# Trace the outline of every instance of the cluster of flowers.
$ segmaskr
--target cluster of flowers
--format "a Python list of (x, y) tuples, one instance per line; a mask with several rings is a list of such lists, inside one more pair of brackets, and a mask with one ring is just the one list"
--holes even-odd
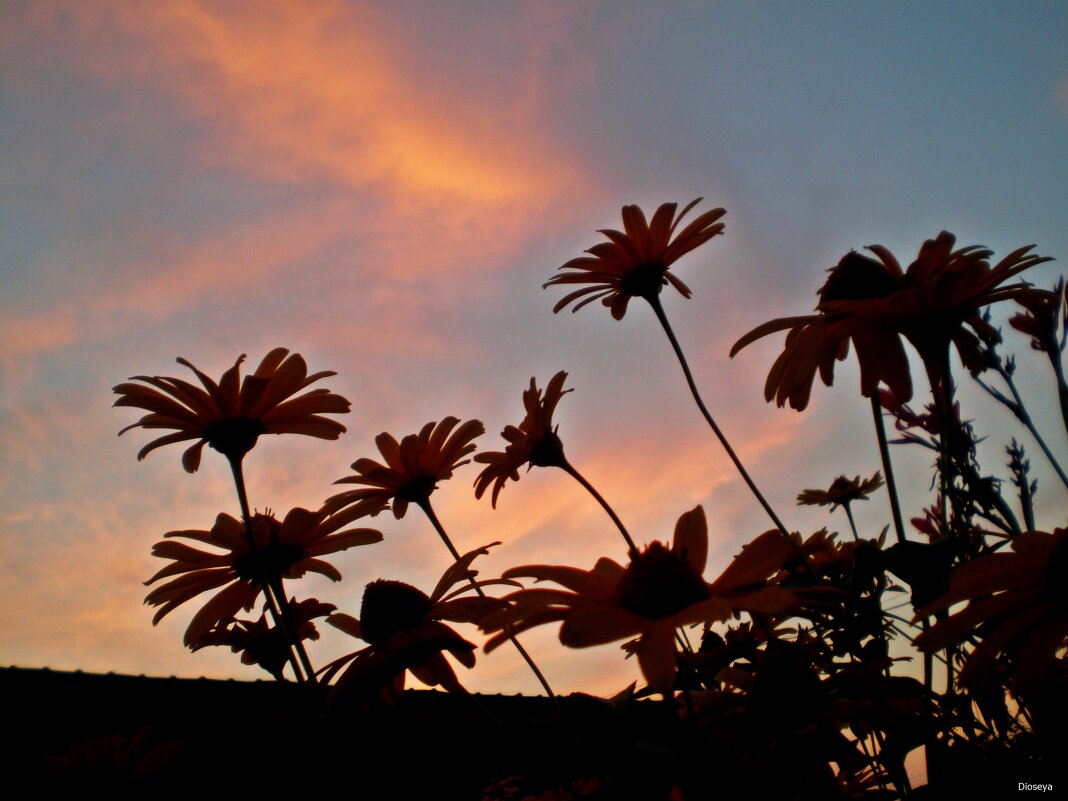
[[(240, 376), (242, 357), (216, 382), (184, 360), (202, 386), (176, 378), (138, 376), (115, 388), (119, 404), (148, 412), (132, 427), (170, 431), (142, 448), (138, 458), (163, 445), (193, 441), (181, 459), (187, 472), (197, 471), (205, 443), (226, 457), (233, 473), (242, 519), (221, 513), (210, 530), (171, 531), (152, 550), (169, 563), (148, 581), (156, 622), (186, 602), (210, 592), (185, 630), (187, 647), (225, 646), (278, 677), (333, 684), (335, 696), (396, 698), (409, 672), (425, 684), (464, 693), (452, 661), (473, 668), (477, 647), (450, 624), (474, 624), (487, 634), (486, 652), (511, 641), (552, 696), (549, 683), (516, 637), (531, 628), (559, 622), (559, 642), (573, 649), (620, 641), (646, 681), (612, 703), (659, 693), (689, 736), (681, 746), (676, 731), (664, 741), (675, 757), (664, 770), (672, 797), (702, 797), (705, 790), (730, 793), (728, 775), (761, 776), (778, 797), (897, 797), (910, 791), (904, 757), (925, 744), (930, 776), (947, 774), (960, 754), (992, 753), (1030, 735), (1030, 754), (1068, 741), (1059, 711), (1068, 695), (1068, 600), (1061, 577), (1068, 562), (1068, 529), (1036, 531), (1029, 464), (1015, 440), (1009, 450), (1015, 499), (1005, 500), (999, 482), (979, 467), (972, 424), (961, 419), (951, 367), (951, 346), (972, 375), (1038, 437), (1013, 381), (1014, 362), (998, 355), (999, 334), (986, 311), (992, 304), (1013, 300), (1025, 310), (1009, 321), (1052, 361), (1068, 424), (1068, 391), (1061, 369), (1068, 310), (1063, 282), (1052, 292), (1008, 280), (1047, 260), (1022, 247), (992, 266), (985, 248), (960, 248), (946, 231), (925, 243), (907, 270), (881, 245), (845, 255), (821, 287), (815, 314), (771, 320), (738, 340), (731, 355), (766, 335), (786, 330), (786, 345), (766, 379), (765, 398), (804, 410), (817, 372), (827, 386), (852, 345), (860, 362), (861, 394), (871, 399), (883, 471), (801, 492), (798, 503), (844, 508), (852, 531), (851, 542), (822, 530), (805, 537), (783, 526), (703, 402), (660, 299), (665, 285), (690, 298), (691, 292), (669, 269), (675, 261), (723, 232), (723, 208), (706, 211), (679, 228), (695, 201), (680, 211), (669, 202), (648, 219), (636, 205), (623, 208), (624, 231), (602, 230), (606, 240), (565, 265), (545, 286), (576, 285), (553, 310), (600, 301), (620, 320), (634, 297), (649, 302), (675, 350), (696, 404), (773, 525), (745, 546), (716, 579), (705, 578), (709, 531), (700, 505), (680, 515), (671, 542), (638, 547), (613, 508), (567, 459), (553, 414), (565, 394), (566, 372), (556, 373), (541, 390), (533, 377), (522, 398), (526, 416), (503, 431), (505, 450), (475, 452), (484, 424), (447, 417), (399, 439), (384, 432), (375, 440), (381, 459), (359, 458), (339, 483), (356, 485), (327, 499), (319, 510), (293, 509), (282, 517), (250, 512), (242, 463), (262, 434), (300, 434), (334, 441), (346, 429), (329, 416), (348, 412), (350, 402), (326, 389), (306, 389), (332, 372), (309, 373), (303, 358), (280, 348), (269, 353), (251, 375)], [(506, 570), (498, 579), (480, 580), (472, 562), (498, 543), (460, 554), (430, 504), (433, 492), (471, 459), (483, 467), (474, 482), (476, 498), (490, 490), (494, 508), (504, 487), (531, 466), (559, 468), (582, 484), (604, 508), (628, 545), (627, 564), (603, 557), (591, 568), (531, 564)], [(367, 585), (358, 619), (316, 599), (291, 598), (286, 583), (313, 571), (338, 581), (342, 575), (323, 557), (383, 539), (380, 530), (352, 525), (387, 509), (401, 519), (413, 503), (423, 511), (451, 554), (448, 567), (430, 594), (400, 581), (380, 579)], [(937, 497), (906, 533), (883, 424), (889, 414), (903, 442), (930, 448), (937, 456)], [(366, 645), (316, 670), (304, 648), (321, 618)], [(850, 507), (885, 486), (897, 542), (887, 547), (888, 526), (878, 537), (860, 537)], [(924, 680), (894, 673), (893, 641), (909, 640), (924, 657)], [(916, 414), (906, 343), (917, 351), (930, 383), (931, 405)], [(897, 616), (886, 595), (905, 591), (911, 591), (912, 621)], [(946, 665), (945, 692), (934, 691), (932, 654)], [(602, 763), (605, 788), (634, 768)], [(1005, 391), (987, 385), (983, 374), (1000, 376)], [(259, 619), (240, 618), (263, 602)]]

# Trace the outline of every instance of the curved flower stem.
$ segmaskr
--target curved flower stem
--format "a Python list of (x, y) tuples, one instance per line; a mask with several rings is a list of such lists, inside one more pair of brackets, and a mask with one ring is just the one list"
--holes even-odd
[(646, 297), (665, 331), (680, 363), (692, 395), (699, 409), (739, 473), (753, 494), (782, 534), (789, 539), (789, 533), (764, 496), (754, 482), (705, 405), (697, 388), (687, 361), (683, 352), (663, 309), (659, 296), (655, 294)]
[(871, 400), (872, 411), (888, 494), (890, 501), (896, 536), (899, 543), (906, 542), (904, 531), (903, 518), (891, 461), (884, 423), (882, 410), (877, 393), (873, 393)]
[[(260, 582), (266, 598), (269, 610), (276, 626), (281, 630), (289, 646), (289, 660), (294, 673), (299, 682), (310, 681), (316, 683), (315, 673), (303, 648), (295, 641), (284, 617), (280, 612), (274, 589), (270, 581), (262, 558), (262, 554), (255, 540), (251, 513), (244, 478), (241, 457), (228, 457), (234, 479), (248, 542), (260, 575)], [(301, 657), (299, 664), (295, 653)], [(300, 663), (303, 663), (304, 672), (301, 671)]]
[(622, 522), (613, 509), (594, 487), (563, 457), (562, 462), (559, 466), (580, 483), (600, 504), (615, 524), (622, 535), (630, 551), (631, 558), (639, 555), (639, 550)]
[[(459, 561), (461, 556), (451, 541), (433, 509), (428, 497), (417, 500), (416, 502), (424, 512), (439, 535), (455, 561)], [(509, 639), (526, 662), (549, 697), (554, 700), (554, 704), (558, 703), (557, 698), (541, 671), (515, 635), (506, 630)], [(468, 580), (482, 599), (487, 597), (482, 589), (472, 577)]]
[[(628, 547), (630, 559), (635, 559), (639, 556), (640, 552), (626, 528), (611, 506), (592, 485), (570, 463), (561, 452), (561, 461), (558, 465), (579, 482), (600, 504), (615, 524), (623, 537)], [(680, 648), (686, 653), (693, 654), (694, 651), (683, 628), (679, 627), (676, 632), (675, 638)]]

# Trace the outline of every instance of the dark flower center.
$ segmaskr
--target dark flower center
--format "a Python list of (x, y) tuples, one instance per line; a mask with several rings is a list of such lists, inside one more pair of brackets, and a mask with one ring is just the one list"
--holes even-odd
[(835, 301), (875, 299), (888, 297), (901, 288), (895, 276), (887, 271), (882, 264), (859, 253), (852, 251), (842, 258), (837, 266), (830, 271), (830, 275), (819, 292), (821, 303)]
[(255, 514), (252, 522), (259, 558), (250, 550), (237, 556), (234, 560), (233, 567), (239, 578), (250, 581), (261, 582), (260, 564), (266, 573), (267, 580), (272, 582), (285, 576), (292, 566), (304, 558), (304, 551), (296, 544), (280, 542), (281, 523), (271, 515)]
[(239, 459), (249, 452), (256, 443), (259, 435), (266, 431), (261, 421), (246, 417), (240, 417), (218, 421), (207, 426), (203, 432), (203, 438), (208, 442), (209, 446), (228, 457)]
[(529, 459), (530, 464), (538, 467), (553, 466), (563, 467), (566, 463), (563, 453), (563, 446), (558, 434), (547, 428), (543, 435), (532, 448)]
[(379, 579), (367, 585), (363, 597), (360, 614), (363, 639), (373, 645), (383, 646), (396, 634), (402, 631), (410, 631), (426, 617), (432, 607), (429, 597), (419, 590), (403, 582)]
[(666, 282), (664, 275), (667, 268), (657, 263), (644, 263), (634, 268), (620, 279), (620, 288), (622, 293), (636, 297), (643, 297), (648, 299), (657, 296)]
[(396, 493), (396, 497), (414, 503), (420, 503), (426, 501), (431, 493), (436, 489), (436, 484), (437, 478), (434, 476), (421, 476), (409, 482), (398, 489)]
[(654, 619), (667, 617), (709, 597), (706, 583), (681, 554), (676, 553), (659, 542), (653, 542), (643, 553), (632, 559), (617, 589), (620, 606), (636, 613)]

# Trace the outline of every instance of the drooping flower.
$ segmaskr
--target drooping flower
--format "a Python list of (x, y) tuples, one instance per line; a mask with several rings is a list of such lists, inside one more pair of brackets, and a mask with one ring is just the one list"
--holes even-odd
[(231, 459), (239, 460), (255, 445), (259, 435), (293, 433), (333, 440), (346, 430), (343, 425), (321, 415), (347, 413), (350, 409), (350, 401), (325, 389), (316, 389), (296, 397), (297, 393), (319, 380), (337, 374), (329, 370), (309, 375), (303, 357), (284, 348), (276, 348), (266, 355), (253, 374), (240, 378), (240, 366), (246, 355), (241, 355), (217, 383), (182, 357), (176, 360), (195, 373), (204, 389), (178, 378), (151, 376), (134, 376), (130, 380), (144, 383), (123, 383), (113, 388), (120, 397), (114, 405), (140, 408), (149, 412), (137, 422), (122, 429), (120, 435), (133, 428), (174, 429), (174, 433), (153, 440), (138, 452), (139, 461), (157, 447), (190, 440), (199, 440), (184, 452), (182, 462), (187, 472), (195, 472), (199, 467), (203, 446), (207, 444)]
[[(211, 531), (187, 530), (169, 532), (153, 548), (152, 555), (173, 561), (144, 583), (149, 586), (162, 579), (176, 577), (152, 590), (144, 601), (148, 604), (161, 607), (152, 619), (154, 625), (178, 606), (202, 593), (219, 590), (194, 616), (185, 633), (184, 642), (191, 647), (211, 629), (234, 618), (241, 609), (250, 610), (263, 590), (259, 561), (269, 582), (298, 578), (309, 572), (316, 572), (338, 582), (342, 577), (334, 566), (318, 557), (382, 540), (382, 532), (367, 528), (341, 529), (360, 515), (350, 511), (333, 515), (323, 510), (314, 512), (294, 507), (280, 523), (272, 514), (255, 514), (251, 521), (259, 557), (251, 550), (244, 523), (230, 515), (219, 514)], [(207, 551), (179, 542), (175, 538), (191, 540), (220, 550)]]
[(385, 431), (376, 437), (376, 443), (385, 463), (362, 457), (350, 466), (357, 473), (334, 482), (366, 485), (361, 488), (340, 493), (329, 498), (324, 507), (332, 511), (351, 506), (358, 515), (376, 515), (391, 505), (395, 519), (403, 518), (410, 502), (420, 503), (427, 500), (440, 481), (450, 478), (453, 470), (471, 460), (462, 458), (476, 450), (473, 440), (485, 432), (481, 421), (470, 420), (457, 427), (460, 421), (454, 417), (447, 417), (437, 423), (429, 422), (416, 434), (406, 436), (399, 442)]
[(1060, 279), (1052, 292), (1037, 292), (1017, 299), (1018, 303), (1025, 308), (1025, 312), (1014, 315), (1009, 321), (1010, 325), (1017, 330), (1032, 337), (1031, 347), (1052, 356), (1058, 356), (1064, 350), (1068, 329), (1068, 305), (1065, 301), (1065, 281)]
[[(220, 624), (188, 645), (192, 651), (211, 646), (229, 646), (234, 653), (240, 653), (242, 663), (249, 665), (257, 664), (276, 678), (282, 681), (284, 669), (290, 658), (290, 646), (283, 631), (277, 625), (271, 626), (265, 611), (256, 621), (234, 620), (230, 625)], [(288, 599), (282, 613), (299, 641), (318, 640), (320, 636), (312, 620), (325, 617), (337, 609), (334, 605), (313, 599), (297, 602)]]
[(850, 480), (845, 476), (838, 476), (827, 490), (813, 489), (807, 489), (798, 494), (797, 501), (799, 505), (831, 505), (832, 512), (839, 506), (846, 506), (857, 500), (867, 500), (869, 495), (884, 484), (881, 474), (877, 471), (871, 478), (862, 481), (859, 475)]
[(851, 251), (834, 267), (820, 292), (817, 314), (776, 319), (755, 328), (733, 345), (731, 356), (758, 339), (778, 331), (787, 330), (786, 346), (770, 370), (765, 386), (765, 399), (800, 410), (806, 408), (817, 371), (826, 385), (833, 384), (834, 362), (845, 359), (852, 341), (861, 367), (861, 393), (870, 398), (884, 383), (902, 403), (912, 398), (912, 384), (903, 338), (917, 349), (930, 374), (941, 380), (942, 362), (952, 342), (967, 368), (981, 371), (986, 366), (979, 343), (1001, 341), (998, 332), (982, 318), (981, 310), (998, 301), (1028, 297), (1042, 292), (1023, 282), (1005, 285), (1005, 281), (1034, 266), (1050, 259), (1029, 253), (1033, 245), (1015, 250), (993, 267), (989, 264), (990, 251), (975, 245), (954, 250), (955, 236), (943, 231), (934, 239), (925, 241), (916, 260), (905, 271), (887, 248), (876, 244), (867, 248), (877, 259)]
[(475, 665), (475, 646), (442, 621), (458, 623), (477, 623), (501, 603), (493, 599), (468, 595), (470, 591), (497, 584), (520, 586), (516, 582), (500, 579), (474, 582), (478, 572), (470, 567), (474, 559), (499, 542), (465, 553), (447, 569), (430, 596), (404, 582), (379, 579), (366, 586), (358, 619), (343, 613), (332, 614), (327, 620), (338, 629), (369, 644), (365, 647), (332, 662), (320, 671), (324, 683), (338, 677), (335, 686), (339, 692), (365, 696), (369, 693), (381, 693), (387, 700), (395, 698), (403, 689), (408, 671), (427, 686), (440, 686), (452, 692), (465, 692), (444, 653), (448, 653), (468, 669)]
[(726, 212), (721, 207), (704, 212), (675, 236), (676, 228), (685, 216), (702, 198), (690, 202), (676, 217), (677, 203), (662, 203), (649, 222), (638, 205), (629, 205), (622, 208), (624, 232), (611, 229), (599, 230), (610, 241), (597, 244), (587, 250), (588, 255), (571, 259), (559, 268), (565, 272), (550, 279), (542, 286), (578, 284), (582, 287), (564, 296), (553, 308), (556, 313), (578, 299), (572, 312), (597, 299), (610, 309), (614, 319), (623, 319), (631, 297), (651, 299), (659, 295), (663, 286), (669, 283), (685, 297), (691, 297), (690, 289), (669, 271), (669, 267), (682, 256), (724, 231), (724, 224), (718, 221)]
[(564, 466), (563, 447), (554, 427), (552, 418), (556, 407), (563, 395), (573, 390), (562, 388), (568, 374), (564, 371), (559, 371), (552, 378), (546, 387), (543, 397), (532, 376), (529, 388), (522, 393), (526, 414), (519, 426), (506, 426), (500, 435), (509, 443), (503, 452), (483, 452), (476, 455), (473, 461), (487, 465), (475, 480), (475, 496), (480, 499), (489, 486), (493, 483), (492, 504), (494, 508), (499, 494), (508, 479), (519, 481), (519, 469), (525, 466)]
[(950, 577), (949, 591), (917, 612), (918, 619), (947, 609), (958, 602), (969, 601), (966, 607), (942, 620), (917, 637), (915, 645), (927, 652), (938, 651), (973, 634), (978, 635), (981, 641), (967, 657), (959, 676), (960, 684), (966, 685), (985, 676), (999, 655), (1010, 656), (1012, 661), (1011, 681), (1016, 689), (1024, 691), (1036, 687), (1068, 640), (1068, 593), (1065, 588), (1065, 576), (1068, 572), (1068, 527), (1051, 532), (1027, 531), (1013, 538), (1011, 544), (1012, 552), (987, 553), (955, 569)]
[[(675, 629), (680, 626), (727, 619), (737, 610), (774, 614), (784, 611), (792, 601), (792, 593), (767, 583), (792, 552), (792, 545), (775, 530), (766, 532), (744, 548), (719, 578), (709, 584), (703, 577), (707, 554), (707, 522), (701, 505), (678, 518), (671, 547), (655, 541), (631, 559), (627, 567), (602, 557), (590, 571), (565, 566), (532, 565), (505, 570), (504, 578), (526, 577), (558, 583), (564, 590), (535, 587), (518, 590), (502, 598), (510, 607), (490, 615), (481, 625), (486, 632), (508, 631), (512, 634), (547, 623), (561, 621), (560, 642), (569, 647), (587, 647), (639, 636), (634, 650), (649, 687), (664, 694), (673, 690), (676, 671)], [(492, 637), (485, 646), (488, 652), (506, 640), (505, 632)]]

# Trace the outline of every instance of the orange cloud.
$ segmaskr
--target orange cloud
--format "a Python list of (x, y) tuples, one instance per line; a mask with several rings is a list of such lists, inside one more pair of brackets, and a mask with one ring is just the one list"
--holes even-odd
[(204, 149), (204, 159), (234, 165), (284, 181), (316, 179), (363, 188), (385, 187), (402, 205), (431, 203), (444, 212), (455, 201), (480, 205), (543, 199), (573, 183), (572, 171), (548, 158), (550, 150), (533, 129), (539, 109), (531, 107), (521, 74), (487, 105), (464, 102), (465, 86), (425, 88), (418, 74), (405, 65), (406, 42), (392, 39), (380, 9), (339, 2), (256, 4), (235, 2), (221, 5), (178, 0), (164, 4), (127, 3), (54, 7), (52, 15), (38, 9), (36, 25), (78, 39), (80, 67), (114, 79), (136, 79), (178, 95), (198, 118), (211, 122), (218, 137)]

